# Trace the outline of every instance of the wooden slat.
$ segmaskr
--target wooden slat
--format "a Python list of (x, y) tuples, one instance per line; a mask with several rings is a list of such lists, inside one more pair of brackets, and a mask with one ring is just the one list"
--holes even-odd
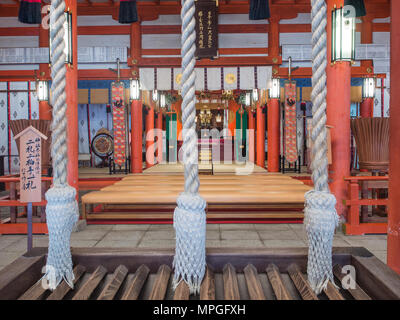
[(212, 271), (209, 266), (207, 266), (205, 276), (201, 285), (200, 292), (200, 300), (215, 300), (215, 280), (214, 275)]
[[(350, 288), (346, 290), (352, 295), (354, 299), (359, 300), (371, 300), (371, 298), (356, 282), (355, 288), (353, 289)], [(342, 270), (341, 266), (337, 265), (335, 265), (333, 269), (334, 274), (340, 282), (341, 282), (345, 275), (340, 271)]]
[(254, 300), (266, 300), (257, 271), (253, 264), (248, 264), (244, 269), (244, 273), (248, 290), (251, 299)]
[(329, 281), (327, 286), (324, 290), (325, 293), (329, 299), (330, 300), (345, 300), (343, 296), (342, 296), (337, 288), (333, 285), (331, 281)]
[(107, 272), (106, 268), (101, 265), (97, 267), (97, 268), (90, 277), (83, 285), (73, 297), (72, 300), (88, 300), (93, 292), (99, 284), (106, 274)]
[(47, 289), (44, 288), (42, 281), (42, 279), (41, 279), (37, 282), (30, 288), (26, 291), (25, 292), (22, 296), (17, 299), (19, 300), (38, 300), (42, 299), (42, 298), (47, 290)]
[(188, 285), (183, 281), (181, 281), (177, 287), (174, 294), (173, 300), (189, 300), (190, 292)]
[(223, 271), (224, 294), (225, 301), (226, 300), (239, 300), (240, 298), (239, 290), (238, 286), (238, 282), (235, 269), (230, 263), (229, 263), (224, 266)]
[(275, 264), (269, 264), (266, 269), (266, 273), (274, 291), (277, 300), (292, 300), (293, 298), (287, 289), (284, 285), (278, 268)]
[[(46, 300), (60, 300), (64, 298), (67, 293), (71, 290), (72, 290), (70, 286), (64, 281), (60, 283), (60, 284), (49, 296)], [(77, 265), (73, 270), (74, 274), (74, 282), (73, 280), (74, 285), (76, 284), (78, 280), (79, 280), (86, 270), (86, 268), (85, 267), (81, 265)]]
[(297, 264), (291, 264), (288, 268), (288, 272), (293, 282), (300, 294), (303, 300), (318, 300), (317, 296), (312, 289), (307, 280), (299, 268)]
[(165, 265), (161, 265), (157, 273), (156, 279), (153, 286), (149, 299), (150, 300), (163, 300), (165, 296), (167, 289), (168, 283), (170, 276), (171, 272), (171, 268), (169, 266)]
[(121, 300), (137, 300), (139, 296), (143, 286), (147, 279), (150, 270), (149, 269), (146, 265), (141, 265), (137, 270), (135, 274), (133, 279), (126, 290), (122, 296)]
[(97, 300), (113, 300), (128, 273), (128, 269), (123, 265), (119, 265), (116, 269), (111, 280), (106, 286), (100, 294)]

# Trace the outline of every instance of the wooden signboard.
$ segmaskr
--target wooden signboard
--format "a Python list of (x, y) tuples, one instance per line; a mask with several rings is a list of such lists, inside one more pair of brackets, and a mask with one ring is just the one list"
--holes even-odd
[(195, 2), (196, 40), (196, 54), (195, 52), (196, 59), (208, 58), (212, 59), (218, 57), (218, 16), (217, 1), (209, 0), (198, 0)]
[(31, 125), (14, 137), (15, 140), (20, 138), (20, 190), (20, 202), (40, 202), (42, 194), (41, 191), (41, 139), (47, 140), (46, 136), (32, 126)]

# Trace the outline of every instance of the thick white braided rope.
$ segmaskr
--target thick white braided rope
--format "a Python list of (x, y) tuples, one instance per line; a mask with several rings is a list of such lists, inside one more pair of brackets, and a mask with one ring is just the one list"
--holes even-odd
[(326, 81), (327, 51), (326, 47), (327, 41), (326, 29), (327, 21), (327, 10), (325, 0), (311, 0), (312, 6), (312, 61), (313, 65), (312, 86), (312, 111), (313, 117), (312, 119), (313, 127), (311, 135), (313, 140), (311, 169), (312, 167), (312, 177), (314, 184), (314, 190), (310, 191), (305, 194), (305, 218), (304, 223), (306, 228), (309, 244), (308, 263), (307, 270), (309, 282), (314, 291), (318, 294), (326, 287), (329, 280), (333, 281), (332, 264), (332, 243), (335, 229), (338, 223), (338, 218), (335, 207), (336, 203), (335, 197), (330, 193), (328, 183), (328, 175), (326, 115)]
[(174, 226), (176, 234), (176, 244), (175, 255), (173, 264), (175, 269), (173, 283), (175, 289), (180, 281), (184, 280), (188, 285), (191, 293), (195, 294), (200, 291), (201, 282), (204, 276), (206, 263), (205, 258), (206, 221), (205, 208), (206, 204), (205, 200), (198, 195), (199, 184), (198, 171), (198, 162), (197, 135), (195, 129), (195, 73), (194, 69), (195, 65), (195, 37), (196, 39), (194, 14), (195, 12), (195, 4), (194, 0), (182, 0), (181, 18), (182, 22), (181, 54), (182, 58), (182, 95), (183, 99), (182, 106), (183, 140), (183, 156), (185, 181), (184, 188), (184, 192), (180, 194), (177, 200), (177, 206), (174, 213)]
[(73, 228), (78, 218), (78, 205), (76, 199), (76, 190), (67, 184), (67, 126), (66, 111), (67, 107), (65, 90), (66, 82), (65, 78), (66, 74), (64, 49), (65, 45), (64, 40), (64, 24), (65, 18), (64, 14), (65, 6), (64, 0), (52, 0), (50, 12), (52, 51), (51, 55), (52, 97), (51, 103), (53, 107), (52, 134), (52, 141), (51, 150), (53, 169), (53, 185), (46, 193), (46, 217), (49, 234), (49, 247), (45, 273), (44, 277), (48, 283), (49, 289), (54, 290), (63, 279), (72, 287), (74, 278), (72, 267), (72, 261), (70, 249), (70, 236)]

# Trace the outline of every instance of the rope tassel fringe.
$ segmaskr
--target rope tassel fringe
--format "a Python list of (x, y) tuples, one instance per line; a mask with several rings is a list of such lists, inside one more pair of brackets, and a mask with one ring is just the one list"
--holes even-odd
[(308, 260), (307, 271), (309, 283), (316, 294), (320, 294), (326, 288), (329, 281), (334, 282), (332, 268), (332, 245), (335, 229), (338, 224), (338, 218), (335, 207), (336, 203), (336, 198), (328, 192), (308, 191), (305, 196), (306, 202), (304, 223), (305, 223), (308, 240)]

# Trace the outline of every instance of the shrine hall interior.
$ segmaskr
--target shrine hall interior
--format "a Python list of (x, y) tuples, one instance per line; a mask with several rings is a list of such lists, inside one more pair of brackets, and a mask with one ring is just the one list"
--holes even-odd
[[(304, 194), (312, 188), (312, 52), (311, 6), (309, 0), (269, 0), (269, 19), (249, 20), (250, 1), (236, 0), (207, 1), (207, 9), (196, 8), (197, 43), (195, 73), (196, 126), (200, 185), (200, 192), (208, 202), (207, 221), (211, 224), (298, 224), (303, 222)], [(90, 225), (171, 224), (177, 195), (183, 190), (183, 146), (181, 40), (180, 1), (137, 1), (138, 22), (126, 24), (118, 22), (120, 2), (115, 0), (66, 0), (65, 50), (67, 119), (68, 183), (79, 191), (81, 220)], [(388, 229), (389, 145), (389, 117), (391, 113), (391, 67), (390, 63), (391, 13), (389, 0), (364, 0), (366, 14), (348, 19), (350, 24), (341, 24), (334, 14), (343, 6), (344, 0), (327, 0), (327, 151), (330, 190), (337, 200), (336, 209), (340, 219), (339, 232), (345, 236), (375, 234), (385, 237)], [(20, 0), (0, 0), (0, 235), (26, 234), (27, 208), (19, 199), (20, 181), (20, 147), (14, 137), (31, 125), (49, 139), (42, 141), (41, 162), (42, 201), (33, 204), (33, 234), (47, 234), (44, 194), (51, 184), (53, 169), (51, 160), (52, 105), (49, 27), (49, 1), (41, 2), (42, 24), (23, 24), (17, 20)], [(345, 49), (339, 34), (348, 31), (351, 39)], [(386, 247), (379, 250), (386, 258)]]

